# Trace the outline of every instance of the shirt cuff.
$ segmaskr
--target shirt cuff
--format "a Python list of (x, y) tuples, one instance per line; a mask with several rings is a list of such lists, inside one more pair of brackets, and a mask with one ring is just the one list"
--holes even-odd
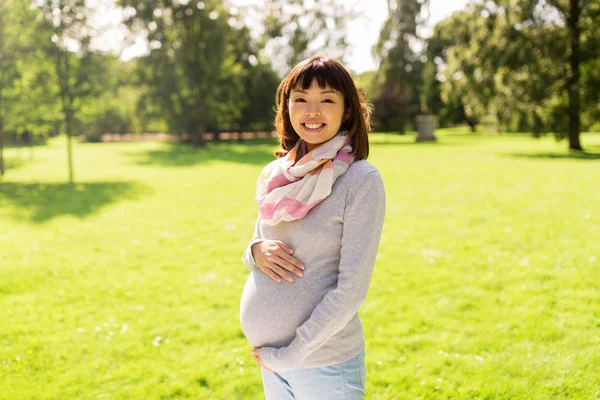
[(276, 372), (281, 372), (295, 368), (310, 354), (310, 351), (298, 336), (286, 347), (279, 348), (267, 347), (260, 348), (260, 355), (262, 363), (270, 369)]
[(243, 257), (243, 261), (246, 266), (248, 269), (252, 269), (253, 267), (257, 267), (255, 260), (252, 254), (252, 250), (251, 247), (255, 244), (264, 240), (265, 239), (255, 239), (250, 242), (245, 251)]

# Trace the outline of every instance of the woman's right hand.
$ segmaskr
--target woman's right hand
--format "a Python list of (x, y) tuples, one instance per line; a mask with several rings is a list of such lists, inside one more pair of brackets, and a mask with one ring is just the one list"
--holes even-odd
[(251, 250), (255, 262), (259, 269), (276, 282), (281, 283), (282, 278), (293, 284), (293, 279), (288, 272), (290, 272), (300, 278), (303, 276), (304, 265), (298, 260), (291, 255), (294, 251), (284, 243), (278, 240), (263, 240), (252, 245)]

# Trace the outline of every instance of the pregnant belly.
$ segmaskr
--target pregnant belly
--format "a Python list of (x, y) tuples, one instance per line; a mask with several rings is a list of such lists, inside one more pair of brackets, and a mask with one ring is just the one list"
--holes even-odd
[(280, 284), (273, 281), (261, 271), (257, 270), (249, 276), (243, 291), (240, 308), (240, 319), (243, 331), (252, 346), (259, 347), (269, 346), (277, 348), (287, 346), (295, 337), (297, 328), (310, 317), (311, 313), (329, 289), (331, 284), (322, 279), (312, 280), (310, 274), (306, 274), (304, 278), (295, 280), (293, 284), (284, 282)]

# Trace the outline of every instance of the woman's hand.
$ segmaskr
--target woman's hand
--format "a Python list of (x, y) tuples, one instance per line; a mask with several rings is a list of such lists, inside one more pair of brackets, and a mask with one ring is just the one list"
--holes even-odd
[(264, 365), (260, 357), (260, 348), (253, 347), (255, 348), (252, 349), (252, 353), (257, 363), (267, 370), (271, 372), (273, 372), (273, 371)]
[(300, 278), (303, 276), (304, 265), (291, 255), (294, 251), (284, 243), (278, 240), (264, 240), (252, 245), (251, 250), (255, 262), (259, 269), (276, 282), (281, 283), (281, 278), (285, 279), (292, 284), (294, 279), (285, 271), (288, 271)]

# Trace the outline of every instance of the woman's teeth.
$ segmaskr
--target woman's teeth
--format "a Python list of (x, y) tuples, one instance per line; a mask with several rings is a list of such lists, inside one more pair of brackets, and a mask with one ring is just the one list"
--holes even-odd
[(310, 129), (317, 129), (323, 126), (325, 124), (305, 124), (306, 127)]

